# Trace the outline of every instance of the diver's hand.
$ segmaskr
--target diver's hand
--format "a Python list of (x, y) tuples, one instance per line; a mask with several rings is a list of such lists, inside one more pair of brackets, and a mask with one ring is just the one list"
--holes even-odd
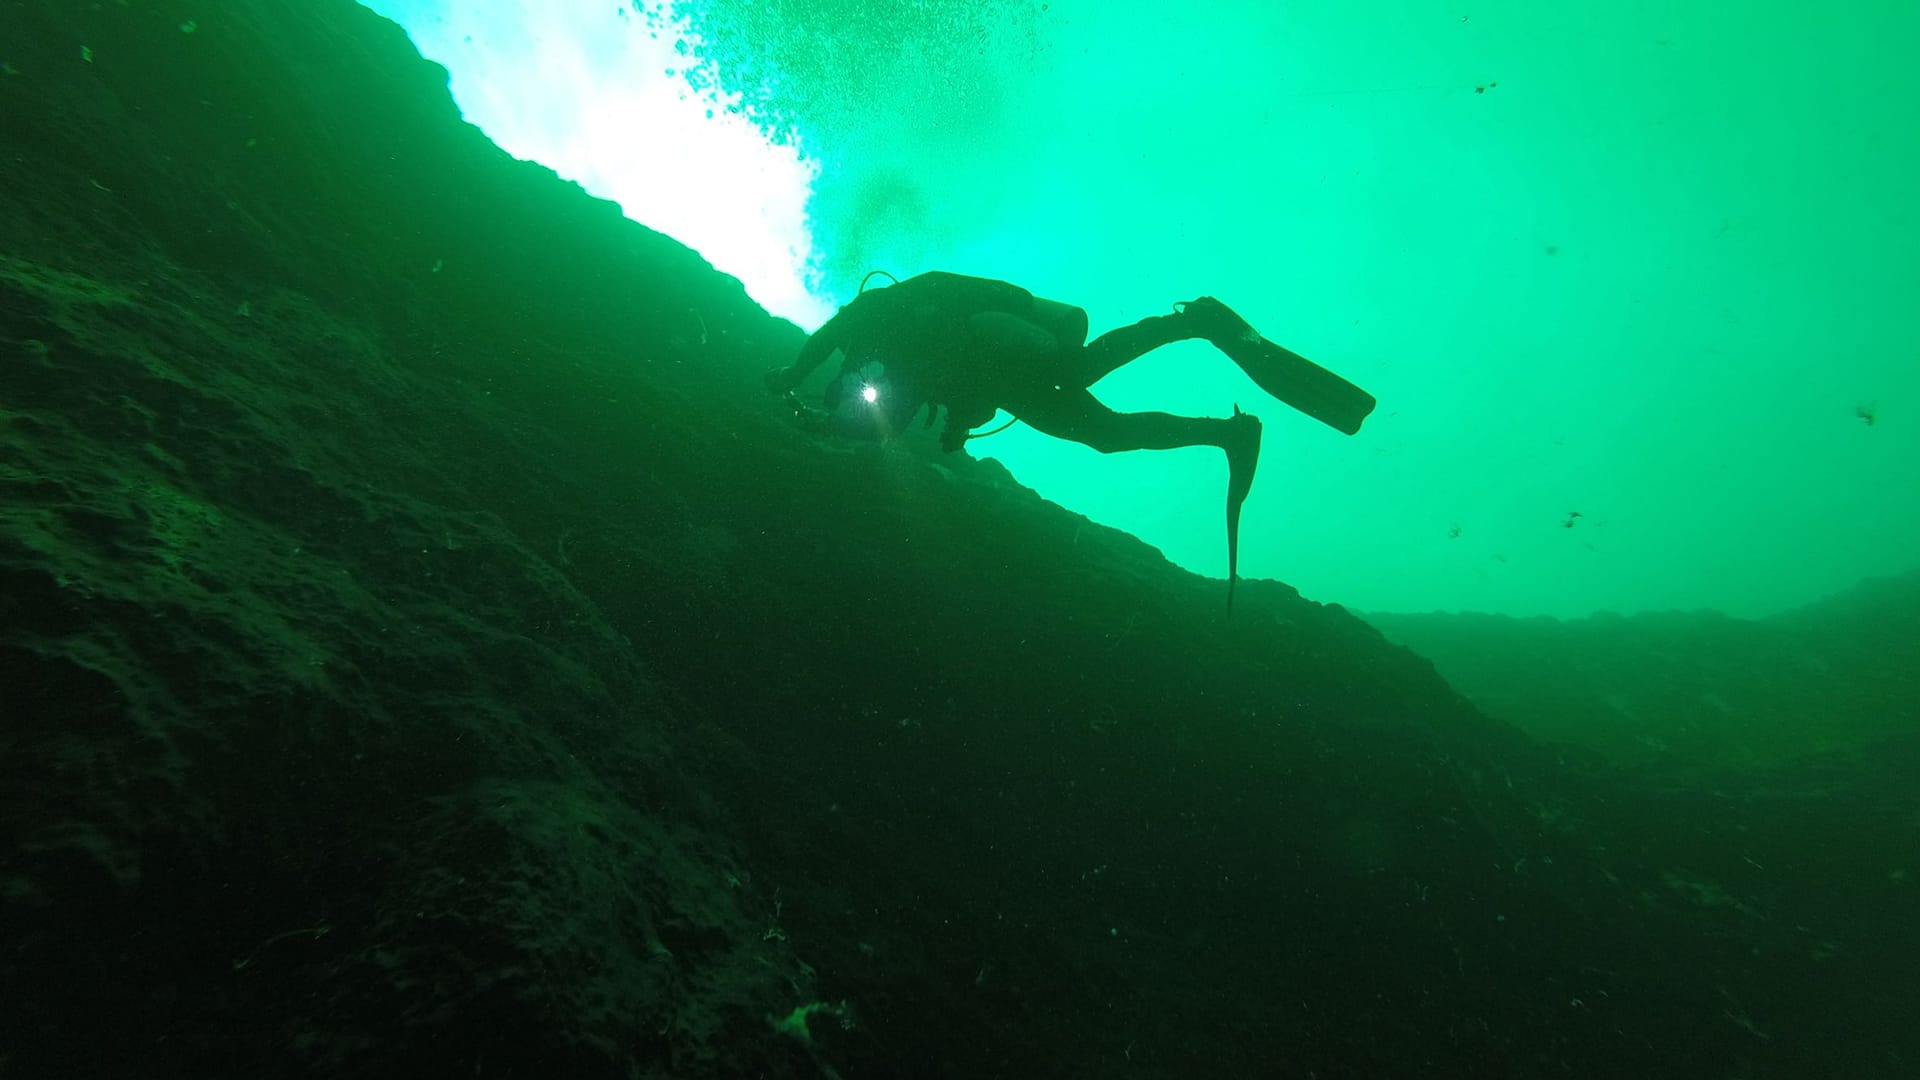
[(942, 431), (940, 438), (940, 447), (943, 452), (953, 453), (963, 449), (970, 436), (970, 432), (966, 427), (956, 424), (950, 417)]
[(823, 410), (811, 407), (799, 401), (796, 395), (789, 391), (785, 398), (793, 411), (794, 422), (804, 430), (817, 435), (831, 433), (830, 415)]
[(767, 378), (768, 388), (779, 393), (782, 403), (788, 410), (794, 421), (804, 429), (816, 432), (826, 430), (828, 414), (823, 410), (813, 407), (802, 401), (797, 392), (791, 388), (781, 391), (775, 386), (772, 376), (779, 373), (770, 371)]
[(797, 380), (792, 377), (792, 367), (769, 369), (763, 376), (763, 381), (768, 390), (775, 395), (790, 395), (793, 391)]

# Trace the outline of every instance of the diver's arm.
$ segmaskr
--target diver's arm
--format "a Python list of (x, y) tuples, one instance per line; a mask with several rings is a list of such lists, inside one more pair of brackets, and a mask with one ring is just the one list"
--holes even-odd
[(864, 318), (857, 306), (860, 302), (858, 298), (840, 310), (807, 339), (794, 363), (788, 367), (769, 371), (765, 377), (768, 388), (777, 394), (791, 392), (850, 338), (855, 328)]
[(889, 400), (851, 404), (833, 411), (816, 408), (790, 397), (796, 417), (803, 428), (815, 434), (831, 436), (842, 439), (881, 442), (894, 438), (909, 427), (925, 403), (900, 395), (890, 395)]

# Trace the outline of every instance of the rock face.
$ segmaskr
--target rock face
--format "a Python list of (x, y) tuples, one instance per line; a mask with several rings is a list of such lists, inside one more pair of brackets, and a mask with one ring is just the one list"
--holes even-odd
[(1442, 614), (1364, 616), (1392, 640), (1432, 660), (1446, 679), (1485, 712), (1543, 739), (1587, 747), (1619, 763), (1648, 768), (1771, 768), (1811, 754), (1847, 752), (1920, 733), (1920, 572), (1867, 581), (1837, 596), (1770, 618), (1744, 621), (1713, 612), (1606, 615), (1570, 621)]
[(1910, 745), (1697, 792), (1544, 750), (1470, 709), (1420, 660), (1346, 614), (1269, 582), (1245, 582), (1231, 623), (1220, 592), (1132, 540), (1041, 502), (991, 463), (937, 455), (923, 443), (838, 447), (791, 429), (758, 383), (801, 339), (692, 253), (484, 140), (396, 28), (344, 0), (231, 0), (190, 20), (164, 3), (0, 2), (0, 1072), (4, 1076), (1595, 1076), (1905, 1076), (1915, 1061), (1911, 860), (1917, 823)]

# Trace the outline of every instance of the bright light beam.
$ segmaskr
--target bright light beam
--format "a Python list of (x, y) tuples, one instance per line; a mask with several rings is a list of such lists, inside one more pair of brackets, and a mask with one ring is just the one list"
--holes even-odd
[(807, 288), (813, 251), (806, 210), (818, 169), (793, 138), (777, 143), (739, 111), (738, 97), (692, 88), (683, 73), (700, 42), (684, 23), (599, 0), (361, 0), (368, 7), (402, 25), (423, 54), (450, 69), (450, 88), (465, 118), (517, 158), (538, 162), (622, 207), (627, 216), (696, 250), (719, 270), (737, 277), (760, 305), (811, 330), (825, 320), (833, 306)]

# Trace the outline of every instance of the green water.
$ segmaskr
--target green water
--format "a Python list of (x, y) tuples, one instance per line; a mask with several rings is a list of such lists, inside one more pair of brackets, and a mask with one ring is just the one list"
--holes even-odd
[[(385, 0), (427, 52), (448, 64), (467, 115), (521, 153), (617, 195), (637, 171), (657, 175), (650, 195), (624, 197), (628, 212), (690, 242), (776, 309), (813, 323), (874, 267), (905, 275), (937, 267), (1007, 279), (1089, 309), (1096, 334), (1206, 292), (1222, 297), (1268, 334), (1362, 384), (1382, 401), (1366, 431), (1351, 441), (1289, 414), (1203, 345), (1173, 346), (1127, 368), (1096, 388), (1113, 407), (1224, 416), (1236, 402), (1269, 420), (1266, 465), (1246, 509), (1242, 573), (1283, 578), (1313, 597), (1379, 611), (1462, 610), (1554, 615), (1701, 607), (1759, 616), (1913, 565), (1920, 358), (1904, 309), (1920, 247), (1909, 187), (1919, 161), (1920, 15), (1910, 3), (1865, 3), (1812, 13), (1800, 5), (1312, 3), (1221, 3), (1193, 9), (1134, 3), (686, 3), (652, 14), (594, 4), (453, 6)], [(1000, 458), (1051, 499), (1142, 536), (1185, 567), (1223, 574), (1218, 505), (1225, 469), (1211, 450), (1100, 456), (1017, 427), (969, 450)], [(714, 96), (719, 125), (745, 116), (790, 156), (752, 198), (727, 189), (759, 159), (701, 152), (702, 127), (640, 122), (665, 94)], [(679, 38), (681, 51), (647, 68), (643, 45)], [(685, 174), (688, 192), (658, 187), (661, 174)]]

